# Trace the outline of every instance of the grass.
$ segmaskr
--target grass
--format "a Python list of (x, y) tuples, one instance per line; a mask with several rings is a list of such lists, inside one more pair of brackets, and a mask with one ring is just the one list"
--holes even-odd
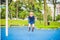
[[(36, 28), (40, 29), (41, 28), (46, 28), (44, 29), (53, 28), (60, 28), (60, 22), (54, 21), (53, 23), (51, 20), (50, 25), (46, 26), (44, 26), (44, 22), (43, 21), (39, 22), (41, 21), (36, 21), (35, 24)], [(8, 23), (9, 27), (12, 25), (18, 26), (16, 25), (23, 26), (28, 26), (28, 21), (26, 20), (8, 20)], [(4, 25), (6, 24), (6, 20), (4, 19), (0, 19), (0, 25)], [(4, 26), (2, 26), (2, 27), (3, 27)]]
[(44, 23), (45, 22), (41, 22), (37, 21), (35, 24), (37, 28), (46, 28), (44, 29), (53, 28), (60, 28), (60, 22), (54, 21), (53, 23), (51, 20), (50, 25), (45, 26)]
[[(8, 20), (8, 25), (11, 26), (15, 25), (16, 26), (27, 26), (28, 25), (28, 21), (26, 20)], [(1, 22), (0, 25), (5, 26), (6, 22), (6, 20), (4, 19), (0, 19)]]

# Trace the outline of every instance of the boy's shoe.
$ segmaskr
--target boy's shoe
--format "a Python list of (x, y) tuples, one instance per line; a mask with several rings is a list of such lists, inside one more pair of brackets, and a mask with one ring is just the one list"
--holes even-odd
[(32, 33), (34, 31), (34, 27), (32, 27)]
[(30, 27), (29, 26), (28, 31), (30, 31)]

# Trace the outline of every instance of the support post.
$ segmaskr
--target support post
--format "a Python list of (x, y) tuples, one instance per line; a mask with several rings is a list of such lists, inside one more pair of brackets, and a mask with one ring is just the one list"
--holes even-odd
[(8, 36), (8, 0), (6, 0), (6, 36)]

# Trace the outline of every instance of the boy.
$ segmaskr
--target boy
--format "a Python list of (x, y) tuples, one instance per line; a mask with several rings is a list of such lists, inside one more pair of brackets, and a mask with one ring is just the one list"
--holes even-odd
[(32, 32), (34, 30), (34, 26), (35, 20), (34, 13), (32, 12), (30, 12), (28, 19), (29, 24), (28, 29), (29, 32), (30, 30), (30, 26), (32, 26)]

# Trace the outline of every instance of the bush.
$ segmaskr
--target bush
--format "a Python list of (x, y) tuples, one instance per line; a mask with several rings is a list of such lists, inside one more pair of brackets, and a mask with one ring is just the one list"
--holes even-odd
[(60, 15), (57, 15), (56, 18), (56, 20), (60, 20)]
[(1, 15), (1, 19), (5, 19), (6, 9), (7, 8), (2, 8)]
[(49, 14), (47, 18), (48, 18), (48, 21), (51, 21), (52, 19), (52, 18)]

